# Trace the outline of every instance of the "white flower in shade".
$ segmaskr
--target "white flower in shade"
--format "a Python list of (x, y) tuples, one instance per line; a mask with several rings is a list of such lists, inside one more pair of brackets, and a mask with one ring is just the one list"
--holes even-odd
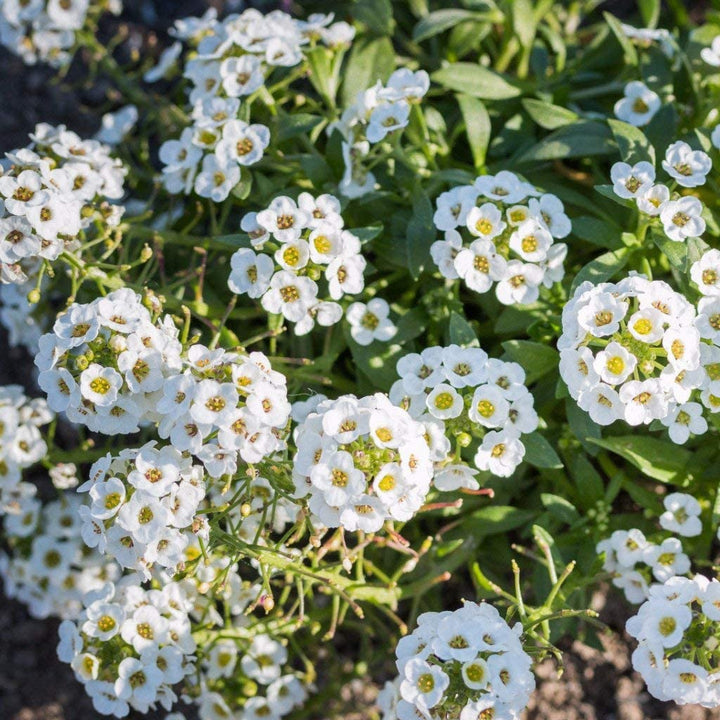
[(374, 144), (380, 142), (389, 134), (396, 130), (402, 129), (408, 124), (410, 109), (410, 105), (404, 101), (390, 103), (382, 103), (371, 112), (369, 122), (366, 131), (366, 136), (369, 142)]
[(670, 493), (662, 500), (666, 511), (660, 516), (659, 521), (662, 528), (685, 537), (694, 537), (700, 534), (702, 530), (702, 525), (700, 520), (701, 506), (693, 496), (686, 493)]
[(678, 575), (682, 575), (688, 572), (690, 568), (690, 561), (687, 555), (683, 551), (682, 544), (678, 538), (668, 538), (659, 545), (653, 546), (648, 549), (645, 554), (644, 561), (651, 566), (654, 577), (661, 582), (668, 580), (673, 577)]
[(539, 287), (543, 280), (543, 270), (536, 265), (515, 260), (511, 260), (507, 265), (503, 279), (497, 284), (496, 293), (498, 300), (505, 305), (519, 304), (524, 305), (535, 302), (539, 296)]
[(706, 177), (712, 167), (712, 162), (709, 156), (702, 151), (694, 150), (685, 141), (678, 141), (667, 147), (665, 158), (661, 165), (669, 175), (675, 179), (678, 184), (684, 187), (696, 187), (705, 183)]
[(642, 82), (638, 81), (630, 81), (624, 89), (624, 97), (615, 103), (614, 112), (617, 118), (632, 125), (640, 127), (648, 124), (660, 108), (661, 101), (659, 96)]
[(373, 341), (387, 342), (396, 334), (397, 328), (389, 318), (390, 309), (388, 303), (380, 298), (373, 298), (366, 304), (358, 302), (353, 303), (347, 308), (345, 315), (350, 327), (350, 333), (354, 341), (363, 346), (369, 345)]
[(652, 216), (656, 216), (660, 214), (670, 199), (670, 190), (664, 185), (658, 184), (652, 186), (644, 191), (636, 197), (637, 206), (640, 211)]
[(715, 67), (720, 67), (720, 35), (713, 38), (711, 45), (702, 49), (700, 54), (702, 59), (707, 63)]
[(708, 431), (708, 424), (703, 415), (703, 407), (698, 403), (692, 402), (688, 402), (679, 405), (672, 409), (667, 416), (661, 419), (662, 423), (667, 427), (670, 438), (677, 444), (684, 444), (689, 438), (691, 434), (696, 435), (701, 435)]
[(624, 384), (619, 391), (620, 400), (625, 405), (624, 412), (624, 419), (631, 425), (647, 424), (654, 419), (660, 419), (666, 414), (668, 402), (658, 380), (654, 379), (649, 379), (641, 381), (632, 380)]
[(655, 171), (654, 167), (650, 162), (642, 161), (632, 166), (623, 162), (619, 162), (614, 164), (611, 169), (611, 178), (615, 194), (622, 198), (629, 199), (633, 199), (641, 197), (652, 188), (655, 180)]

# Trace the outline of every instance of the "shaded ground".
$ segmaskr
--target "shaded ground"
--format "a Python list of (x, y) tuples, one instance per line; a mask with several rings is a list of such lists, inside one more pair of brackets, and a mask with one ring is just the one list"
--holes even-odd
[[(632, 670), (629, 659), (632, 645), (622, 636), (607, 636), (602, 653), (575, 642), (568, 642), (565, 647), (565, 675), (557, 679), (553, 662), (548, 661), (539, 668), (539, 685), (526, 715), (527, 720), (720, 720), (720, 711), (710, 711), (694, 706), (682, 708), (656, 701), (648, 695), (641, 680)], [(57, 621), (33, 621), (22, 606), (6, 599), (0, 587), (0, 720), (91, 720), (98, 717), (69, 668), (58, 661), (55, 654)], [(0, 48), (0, 66), (4, 71), (0, 91), (0, 152), (24, 145), (28, 132), (39, 122), (64, 123), (81, 134), (91, 134), (98, 125), (92, 109), (102, 102), (105, 89), (97, 88), (78, 95), (50, 82), (52, 71), (42, 67), (27, 68)], [(153, 3), (126, 0), (126, 13), (132, 41), (154, 43), (153, 33), (160, 33), (172, 18), (202, 11), (211, 0), (157, 0)], [(369, 720), (374, 715), (364, 710), (374, 697), (376, 689), (368, 682), (356, 681), (341, 692), (336, 705), (329, 712), (331, 717), (342, 717), (346, 720)], [(28, 360), (16, 351), (9, 351), (4, 336), (0, 336), (0, 383), (24, 382)], [(615, 597), (599, 594), (595, 602), (602, 619), (615, 630), (622, 631), (629, 610)]]

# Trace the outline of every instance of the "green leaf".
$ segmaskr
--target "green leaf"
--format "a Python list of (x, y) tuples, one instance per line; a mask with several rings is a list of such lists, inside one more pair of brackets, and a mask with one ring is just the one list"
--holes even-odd
[(592, 439), (591, 442), (624, 458), (647, 476), (661, 482), (678, 484), (690, 477), (687, 469), (692, 458), (692, 453), (672, 443), (654, 438), (641, 435), (633, 435), (601, 439)]
[(466, 128), (468, 141), (473, 157), (475, 167), (478, 171), (484, 167), (492, 130), (490, 117), (483, 103), (479, 100), (468, 95), (460, 94), (457, 98)]
[(310, 131), (324, 120), (321, 116), (304, 113), (286, 114), (278, 120), (277, 140), (283, 141), (297, 136)]
[(422, 18), (413, 29), (412, 39), (416, 42), (420, 42), (443, 32), (462, 22), (470, 21), (492, 23), (503, 22), (503, 15), (499, 10), (495, 9), (485, 12), (479, 12), (457, 8), (447, 8), (435, 11)]
[(422, 334), (427, 326), (428, 317), (426, 312), (421, 308), (415, 308), (411, 309), (402, 316), (397, 323), (397, 332), (392, 339), (392, 343), (406, 343)]
[(514, 0), (509, 5), (512, 15), (512, 22), (514, 31), (522, 47), (527, 48), (531, 46), (535, 37), (536, 31), (536, 23), (532, 0)]
[(583, 508), (588, 509), (592, 507), (599, 501), (603, 500), (605, 490), (602, 478), (591, 463), (584, 454), (578, 452), (572, 460), (571, 471)]
[(653, 241), (668, 259), (672, 266), (682, 271), (685, 271), (688, 255), (688, 245), (684, 242), (678, 242), (671, 240), (663, 233), (659, 231), (650, 233)]
[(567, 419), (569, 427), (572, 432), (590, 454), (595, 456), (598, 452), (598, 449), (590, 444), (590, 438), (601, 438), (601, 428), (590, 418), (589, 414), (580, 408), (575, 400), (567, 398), (565, 402)]
[(387, 37), (372, 38), (362, 37), (354, 41), (344, 74), (344, 80), (342, 90), (342, 98), (343, 106), (347, 107), (354, 102), (358, 93), (365, 90), (373, 85), (379, 80), (386, 80), (395, 68), (395, 55), (391, 40)]
[(628, 258), (628, 252), (626, 248), (607, 252), (591, 261), (580, 270), (572, 282), (571, 293), (581, 284), (588, 279), (595, 284), (607, 281), (626, 265)]
[(430, 256), (429, 251), (431, 245), (436, 239), (436, 229), (433, 222), (433, 207), (427, 194), (418, 183), (413, 192), (413, 215), (407, 226), (405, 237), (405, 251), (408, 269), (415, 280), (420, 276)]
[(362, 22), (373, 32), (380, 35), (391, 35), (393, 31), (394, 26), (392, 6), (390, 0), (356, 0), (350, 11), (354, 18)]
[(539, 432), (534, 432), (527, 435), (523, 435), (521, 440), (525, 447), (526, 451), (524, 460), (535, 467), (549, 469), (559, 469), (563, 468), (563, 464), (559, 457), (551, 445)]
[(500, 100), (512, 98), (521, 94), (521, 90), (497, 73), (480, 65), (466, 62), (456, 62), (448, 65), (433, 73), (432, 77), (433, 81), (444, 87), (478, 98)]
[(592, 244), (611, 250), (617, 250), (624, 247), (621, 237), (622, 230), (616, 225), (602, 219), (588, 216), (581, 216), (572, 220), (572, 234)]
[(638, 4), (643, 21), (643, 26), (649, 28), (656, 28), (660, 16), (661, 8), (661, 0), (638, 0)]
[(450, 343), (462, 346), (480, 346), (477, 337), (472, 327), (463, 316), (453, 311), (451, 313), (448, 325), (448, 333)]
[(563, 127), (555, 131), (525, 152), (515, 161), (523, 163), (580, 157), (612, 155), (615, 151), (615, 144), (608, 126), (596, 121), (582, 121)]
[(637, 67), (638, 63), (638, 56), (634, 45), (626, 35), (622, 28), (620, 21), (608, 12), (604, 12), (603, 14), (606, 21), (621, 47), (623, 51), (625, 65), (632, 67)]
[(510, 506), (492, 505), (475, 511), (463, 521), (471, 524), (474, 534), (479, 535), (489, 535), (501, 533), (521, 526), (528, 522), (535, 514), (531, 511), (525, 510)]
[(526, 372), (526, 382), (530, 384), (550, 372), (557, 367), (559, 360), (558, 354), (554, 347), (539, 343), (523, 340), (509, 340), (502, 343), (503, 348), (512, 360), (520, 364)]
[(551, 514), (566, 523), (571, 524), (578, 520), (580, 516), (576, 508), (567, 500), (561, 496), (549, 493), (541, 493), (540, 497), (543, 505)]
[(526, 98), (522, 100), (523, 106), (536, 124), (545, 129), (550, 130), (554, 130), (572, 123), (578, 120), (578, 115), (574, 112), (563, 107), (533, 98)]
[(619, 120), (609, 119), (608, 122), (618, 147), (621, 158), (623, 161), (632, 165), (641, 161), (647, 161), (653, 164), (655, 163), (655, 154), (654, 149), (645, 135), (642, 130), (628, 123)]
[(378, 223), (378, 224), (365, 227), (353, 228), (350, 232), (358, 238), (362, 245), (372, 240), (376, 237), (383, 231), (384, 227), (383, 223)]

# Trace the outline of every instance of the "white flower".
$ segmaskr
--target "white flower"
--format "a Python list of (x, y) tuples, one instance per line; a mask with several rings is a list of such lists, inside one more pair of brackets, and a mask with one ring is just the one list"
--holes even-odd
[(382, 342), (388, 342), (398, 330), (389, 318), (390, 309), (388, 303), (380, 298), (374, 298), (366, 304), (358, 302), (352, 303), (347, 309), (345, 315), (350, 327), (350, 332), (354, 341), (361, 345), (365, 346), (376, 340)]
[(625, 86), (623, 98), (617, 101), (614, 107), (614, 111), (617, 118), (630, 124), (640, 127), (648, 124), (659, 109), (661, 105), (660, 97), (643, 83), (639, 81), (631, 81)]
[(720, 36), (716, 36), (712, 41), (711, 45), (702, 49), (700, 54), (703, 60), (710, 65), (716, 67), (720, 67)]
[(486, 292), (491, 288), (493, 283), (503, 279), (507, 271), (507, 263), (503, 257), (497, 254), (495, 246), (491, 240), (481, 238), (474, 241), (470, 246), (457, 252), (454, 261), (455, 274), (464, 280), (470, 289), (480, 293)]
[(659, 184), (651, 186), (636, 197), (638, 210), (652, 216), (656, 216), (661, 213), (670, 198), (670, 190), (664, 185)]
[(432, 416), (443, 420), (458, 417), (464, 408), (464, 402), (462, 397), (451, 385), (445, 384), (439, 384), (426, 396), (426, 404), (429, 411)]
[(215, 153), (222, 163), (236, 162), (242, 166), (249, 166), (261, 160), (270, 140), (270, 132), (266, 126), (259, 124), (249, 124), (239, 120), (230, 120), (223, 126), (222, 137), (215, 149)]
[(667, 202), (660, 213), (660, 218), (663, 224), (663, 228), (669, 239), (678, 242), (682, 242), (688, 237), (698, 237), (704, 233), (706, 226), (705, 220), (701, 217), (703, 206), (700, 200), (695, 197), (690, 196)]
[(720, 250), (714, 249), (709, 249), (704, 253), (700, 259), (693, 263), (690, 269), (690, 275), (702, 294), (708, 296), (720, 296)]
[(506, 223), (502, 220), (502, 214), (498, 208), (492, 203), (486, 203), (478, 207), (473, 207), (468, 213), (466, 218), (465, 225), (472, 235), (488, 240), (491, 240), (503, 232), (506, 227)]
[(493, 474), (502, 477), (508, 477), (512, 475), (517, 467), (521, 463), (525, 453), (525, 448), (523, 444), (516, 436), (505, 431), (490, 431), (485, 436), (474, 458), (476, 466), (481, 470), (489, 471)]
[(410, 106), (406, 101), (401, 101), (390, 103), (382, 103), (371, 112), (368, 126), (366, 130), (366, 136), (369, 142), (374, 144), (380, 142), (391, 132), (404, 128), (408, 123)]
[(624, 347), (617, 342), (613, 341), (608, 344), (603, 351), (599, 352), (595, 357), (593, 364), (593, 368), (599, 376), (601, 380), (611, 385), (615, 385), (624, 382), (633, 372), (637, 364), (637, 359)]
[(700, 519), (701, 507), (697, 500), (691, 495), (684, 493), (670, 493), (662, 500), (666, 511), (660, 516), (659, 521), (662, 528), (685, 537), (693, 537), (699, 535), (703, 529)]
[(643, 160), (633, 166), (623, 162), (615, 163), (611, 169), (611, 177), (615, 194), (622, 198), (628, 199), (641, 197), (652, 188), (655, 178), (655, 170), (652, 164)]
[(400, 686), (400, 693), (405, 701), (419, 705), (421, 709), (430, 710), (439, 703), (445, 690), (449, 684), (449, 678), (439, 667), (432, 665), (421, 659), (416, 658), (409, 661), (404, 667), (404, 678)]
[(668, 147), (662, 165), (666, 172), (676, 180), (678, 184), (684, 187), (696, 187), (705, 183), (706, 177), (712, 167), (712, 161), (705, 152), (693, 150), (690, 145), (682, 141), (677, 141)]
[(259, 298), (265, 293), (269, 286), (274, 270), (272, 259), (267, 255), (260, 253), (256, 254), (250, 248), (241, 248), (234, 253), (231, 258), (231, 272), (227, 282), (231, 291), (237, 294), (246, 294), (251, 298)]
[(119, 391), (123, 383), (122, 376), (110, 367), (105, 368), (96, 363), (92, 363), (80, 374), (80, 391), (83, 397), (98, 406), (110, 406), (117, 400)]
[(511, 260), (507, 265), (503, 279), (499, 282), (496, 288), (496, 294), (500, 302), (506, 305), (519, 304), (525, 305), (535, 302), (539, 296), (539, 287), (543, 279), (543, 270), (536, 265), (515, 260)]
[(683, 444), (689, 439), (690, 434), (701, 435), (708, 431), (708, 423), (702, 415), (704, 409), (700, 404), (693, 402), (678, 405), (668, 413), (669, 414), (661, 419), (662, 423), (668, 428), (670, 439), (677, 444)]

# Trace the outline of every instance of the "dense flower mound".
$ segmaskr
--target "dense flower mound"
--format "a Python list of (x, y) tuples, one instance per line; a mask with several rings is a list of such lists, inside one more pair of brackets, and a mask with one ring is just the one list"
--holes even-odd
[(640, 529), (617, 530), (608, 538), (598, 543), (595, 550), (600, 554), (604, 553), (603, 570), (612, 574), (614, 585), (622, 590), (630, 603), (640, 603), (647, 599), (652, 580), (663, 582), (674, 576), (687, 573), (691, 566), (690, 557), (684, 552), (681, 540), (673, 535), (685, 537), (697, 537), (701, 532), (700, 505), (693, 496), (683, 493), (669, 493), (663, 500), (665, 511), (659, 518), (659, 524), (665, 532), (658, 536), (655, 541), (648, 539)]
[[(364, 273), (367, 263), (361, 252), (361, 243), (357, 236), (345, 229), (339, 200), (335, 196), (324, 194), (316, 198), (304, 191), (296, 201), (286, 195), (275, 198), (267, 209), (246, 214), (241, 223), (242, 230), (248, 232), (254, 249), (243, 248), (233, 253), (228, 286), (235, 293), (261, 299), (262, 306), (268, 313), (280, 315), (294, 324), (295, 335), (305, 335), (316, 325), (329, 326), (342, 319), (343, 309), (338, 302), (345, 294), (356, 295), (364, 289)], [(325, 288), (322, 292), (317, 283), (322, 279)]]
[[(54, 416), (43, 399), (29, 399), (19, 385), (0, 386), (0, 516), (7, 513), (18, 515), (22, 503), (35, 494), (35, 488), (21, 479), (23, 470), (41, 461), (46, 456), (47, 446), (40, 429), (52, 421)], [(35, 524), (31, 521), (27, 534), (31, 534)]]
[[(9, 546), (8, 553), (0, 552), (0, 572), (7, 596), (24, 603), (33, 617), (43, 618), (53, 616), (65, 619), (74, 619), (82, 609), (82, 599), (85, 593), (99, 589), (109, 580), (116, 580), (120, 574), (120, 568), (114, 561), (89, 550), (83, 542), (79, 509), (85, 507), (74, 493), (66, 492), (58, 499), (43, 505), (31, 494), (19, 501), (19, 506), (14, 513), (5, 517), (3, 527)], [(22, 484), (27, 488), (35, 488), (27, 483)]]
[(178, 338), (178, 331), (168, 315), (161, 320), (150, 313), (139, 294), (123, 288), (85, 305), (74, 304), (56, 321), (52, 332), (41, 338), (41, 350), (34, 360), (40, 371), (38, 382), (47, 394), (50, 408), (67, 413), (68, 419), (105, 434), (125, 434), (137, 431), (140, 424), (157, 423), (159, 435), (181, 452), (189, 451), (197, 456), (213, 478), (236, 472), (238, 456), (251, 464), (284, 447), (284, 430), (290, 414), (284, 375), (272, 370), (266, 357), (260, 352), (245, 356), (196, 344), (184, 349)]
[(57, 67), (68, 64), (72, 57), (72, 51), (77, 42), (76, 33), (85, 27), (90, 17), (96, 18), (106, 10), (118, 14), (122, 11), (122, 0), (11, 0), (0, 4), (0, 44), (21, 57), (26, 64), (34, 64), (41, 60)]
[(288, 654), (284, 644), (266, 634), (257, 634), (251, 641), (228, 637), (217, 640), (206, 652), (200, 668), (198, 685), (189, 687), (189, 695), (197, 695), (194, 701), (197, 706), (200, 720), (219, 720), (223, 718), (254, 720), (269, 718), (276, 720), (288, 716), (303, 704), (308, 694), (308, 687), (287, 664)]
[(720, 372), (720, 351), (714, 343), (715, 334), (710, 321), (716, 314), (707, 303), (700, 316), (692, 304), (663, 281), (649, 281), (644, 276), (633, 275), (616, 284), (604, 283), (594, 286), (589, 281), (581, 284), (563, 310), (563, 332), (558, 342), (561, 353), (560, 372), (572, 396), (597, 424), (609, 425), (619, 418), (634, 426), (658, 420), (668, 428), (670, 437), (676, 443), (685, 443), (691, 434), (702, 435), (708, 428), (703, 409), (712, 413), (720, 411), (720, 388), (716, 387)]
[(146, 590), (135, 583), (131, 575), (115, 583), (107, 583), (98, 590), (87, 594), (84, 599), (85, 608), (75, 621), (65, 620), (60, 627), (59, 659), (71, 665), (78, 680), (84, 684), (98, 714), (125, 718), (131, 708), (144, 714), (159, 705), (169, 711), (177, 697), (171, 688), (194, 669), (195, 642), (192, 636), (189, 615), (191, 604), (180, 585), (170, 581), (160, 589)]
[(639, 641), (638, 647), (632, 654), (633, 666), (643, 677), (651, 694), (661, 700), (671, 700), (679, 704), (697, 703), (707, 707), (717, 707), (720, 703), (720, 657), (717, 640), (720, 629), (720, 581), (697, 575), (693, 578), (674, 577), (650, 588), (648, 600), (640, 607), (637, 614), (628, 620), (626, 627), (629, 634)]
[(481, 348), (462, 348), (456, 345), (445, 347), (436, 346), (402, 357), (396, 365), (400, 379), (391, 387), (390, 396), (393, 402), (405, 408), (412, 417), (425, 424), (429, 436), (433, 441), (433, 460), (443, 466), (436, 472), (435, 485), (442, 490), (452, 490), (461, 487), (478, 488), (473, 470), (462, 465), (460, 451), (469, 445), (475, 436), (481, 440), (474, 459), (477, 468), (501, 477), (509, 477), (523, 460), (525, 449), (520, 436), (537, 430), (538, 424), (533, 397), (525, 385), (525, 372), (519, 364), (490, 358)]
[(81, 507), (82, 537), (87, 545), (102, 554), (113, 558), (123, 567), (137, 570), (149, 577), (149, 568), (155, 565), (174, 571), (184, 560), (184, 552), (195, 535), (207, 542), (209, 530), (206, 522), (196, 514), (206, 492), (203, 468), (171, 446), (158, 448), (154, 441), (136, 450), (124, 450), (117, 456), (108, 455), (94, 463), (90, 471), (90, 479), (77, 490), (90, 493), (90, 505)]
[(44, 260), (53, 262), (64, 252), (81, 255), (84, 240), (107, 237), (119, 223), (124, 211), (122, 206), (107, 203), (122, 198), (124, 191), (123, 183), (127, 171), (120, 161), (111, 157), (109, 147), (95, 140), (84, 140), (62, 125), (56, 127), (39, 123), (31, 136), (30, 146), (6, 154), (8, 169), (0, 178), (0, 239), (0, 279), (3, 283), (24, 281), (37, 270), (37, 265)]
[[(279, 69), (302, 66), (307, 51), (319, 44), (332, 48), (345, 48), (352, 40), (355, 30), (345, 22), (332, 23), (332, 15), (316, 14), (304, 22), (278, 10), (265, 15), (252, 8), (218, 21), (212, 12), (203, 18), (176, 22), (175, 34), (192, 45), (196, 50), (183, 66), (183, 77), (190, 82), (189, 102), (192, 124), (184, 129), (179, 139), (166, 141), (160, 148), (160, 158), (163, 164), (163, 183), (170, 193), (194, 193), (217, 202), (224, 201), (240, 180), (242, 168), (260, 162), (270, 142), (270, 130), (266, 125), (251, 122), (254, 102), (273, 103), (266, 81)], [(179, 41), (169, 51), (148, 79), (157, 80), (174, 65), (183, 48)]]
[(554, 241), (565, 237), (571, 232), (571, 224), (560, 199), (553, 194), (543, 194), (511, 172), (502, 171), (496, 175), (479, 176), (472, 185), (455, 187), (437, 197), (434, 226), (444, 233), (444, 239), (436, 241), (431, 248), (431, 255), (442, 276), (450, 280), (461, 279), (468, 288), (478, 293), (487, 293), (493, 286), (500, 302), (507, 305), (526, 305), (537, 301), (541, 286), (550, 287), (563, 278), (567, 245)]
[(335, 400), (322, 400), (295, 430), (295, 444), (298, 450), (294, 458), (293, 474), (298, 498), (309, 494), (309, 507), (316, 521), (326, 527), (341, 527), (349, 531), (377, 532), (387, 520), (407, 521), (420, 509), (430, 487), (433, 471), (430, 449), (424, 435), (424, 427), (406, 412), (393, 404), (385, 395), (379, 393), (362, 399), (347, 394)]
[(399, 700), (395, 709), (398, 720), (437, 719), (456, 717), (460, 720), (475, 720), (479, 718), (516, 718), (525, 707), (535, 686), (531, 657), (525, 652), (520, 638), (522, 626), (509, 627), (492, 604), (467, 602), (455, 612), (428, 612), (419, 616), (417, 629), (398, 643), (396, 664), (400, 675)]
[(404, 68), (394, 71), (385, 84), (378, 80), (374, 86), (358, 93), (355, 102), (344, 110), (340, 120), (331, 125), (331, 129), (338, 130), (343, 137), (342, 148), (345, 171), (339, 186), (340, 192), (348, 198), (357, 198), (370, 192), (376, 188), (376, 177), (369, 169), (381, 151), (381, 143), (398, 135), (409, 123), (412, 105), (420, 102), (429, 89), (430, 81), (428, 74), (423, 70), (413, 72)]

